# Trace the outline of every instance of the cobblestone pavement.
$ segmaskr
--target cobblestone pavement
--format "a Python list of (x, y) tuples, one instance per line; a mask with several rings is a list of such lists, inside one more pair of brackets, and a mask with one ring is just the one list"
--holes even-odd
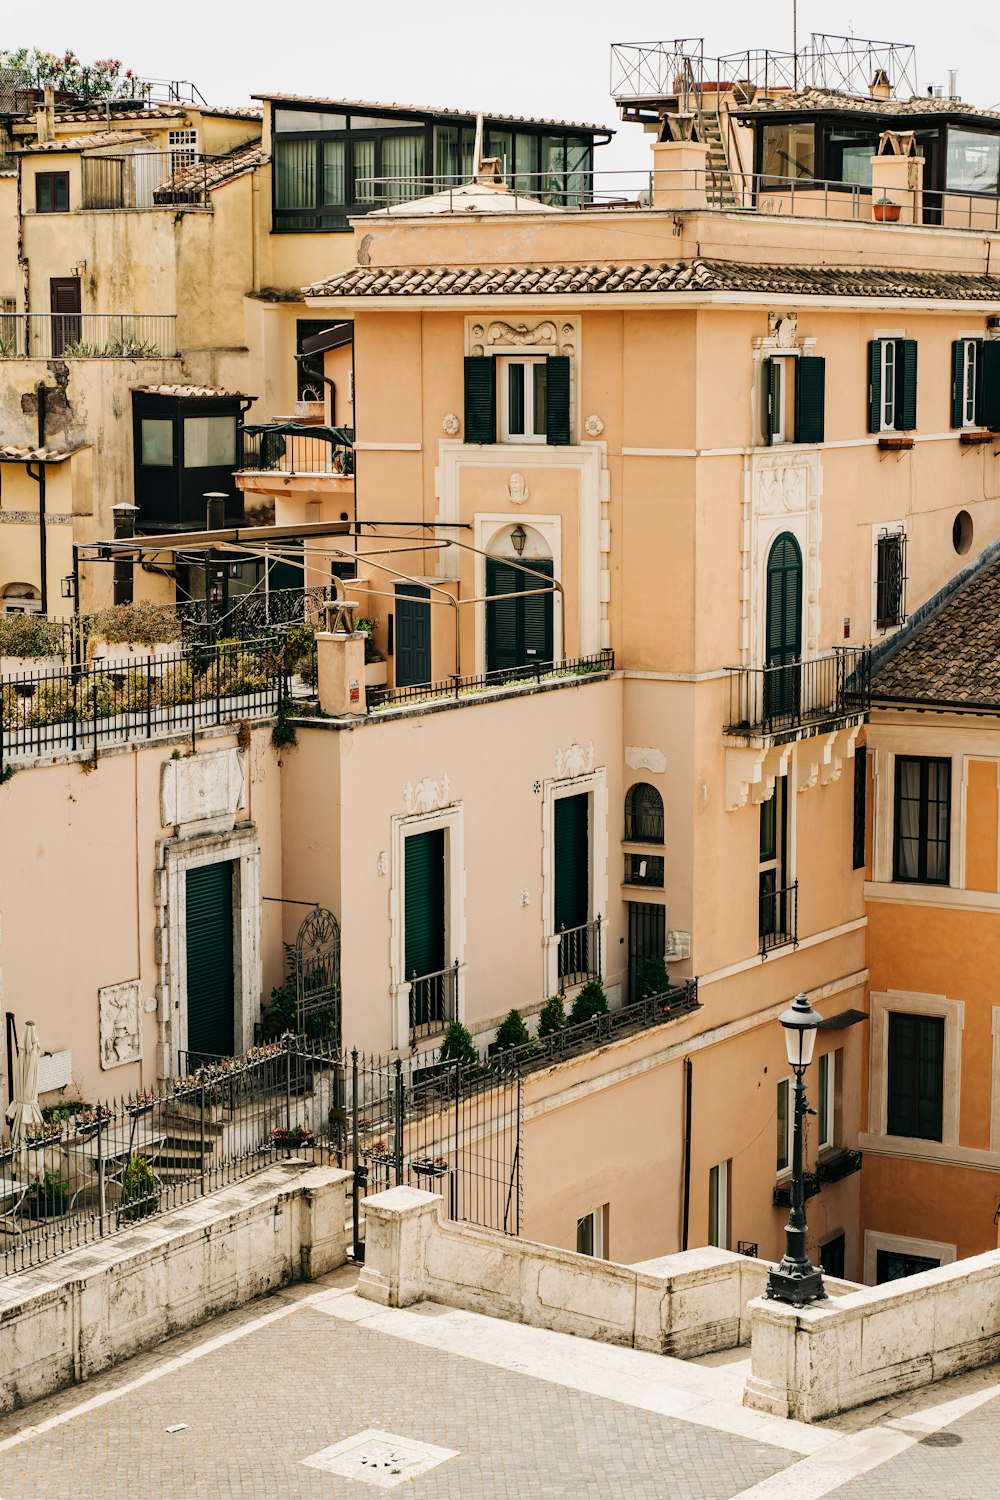
[(871, 1472), (830, 1492), (829, 1500), (992, 1500), (1000, 1494), (1000, 1398), (995, 1398), (938, 1432), (932, 1433)]
[[(108, 1401), (107, 1393), (136, 1379), (137, 1362), (2, 1422), (0, 1437), (82, 1407), (73, 1417), (0, 1452), (0, 1496), (7, 1500), (167, 1500), (300, 1500), (366, 1500), (381, 1490), (305, 1467), (301, 1460), (369, 1427), (458, 1450), (459, 1456), (412, 1480), (400, 1491), (419, 1500), (497, 1500), (579, 1496), (683, 1500), (725, 1500), (796, 1461), (794, 1452), (648, 1412), (334, 1319), (303, 1302), (286, 1315)], [(156, 1361), (145, 1358), (138, 1373), (156, 1377)], [(256, 1316), (275, 1307), (272, 1299), (255, 1307)], [(158, 1352), (160, 1364), (176, 1350), (167, 1345)], [(201, 1344), (217, 1330), (214, 1325), (199, 1332)], [(187, 1428), (169, 1435), (165, 1429), (180, 1422)], [(178, 1346), (197, 1347), (190, 1335)]]

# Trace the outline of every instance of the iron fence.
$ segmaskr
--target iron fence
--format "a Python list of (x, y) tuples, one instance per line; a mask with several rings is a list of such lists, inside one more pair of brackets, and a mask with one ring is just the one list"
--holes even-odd
[(759, 894), (759, 912), (758, 929), (761, 955), (765, 955), (774, 948), (787, 945), (798, 946), (797, 925), (797, 903), (798, 881), (786, 886), (773, 886), (769, 883), (763, 883)]
[(676, 1019), (699, 1008), (698, 979), (690, 979), (659, 993), (636, 1000), (616, 1010), (596, 1015), (585, 1021), (564, 1026), (544, 1037), (536, 1037), (516, 1047), (494, 1053), (495, 1058), (507, 1066), (515, 1066), (522, 1077), (532, 1072), (590, 1052), (609, 1042), (629, 1036)]
[(92, 210), (150, 209), (173, 206), (206, 206), (213, 170), (220, 158), (203, 155), (183, 146), (170, 151), (91, 155), (81, 158), (82, 180), (81, 207)]
[(599, 915), (593, 921), (570, 928), (561, 928), (559, 932), (558, 961), (559, 990), (563, 992), (574, 985), (586, 983), (589, 979), (600, 979), (602, 972), (601, 937), (601, 919)]
[(286, 426), (241, 428), (241, 469), (284, 473), (292, 476), (298, 474), (320, 474), (350, 478), (354, 471), (353, 448), (348, 444), (339, 444), (330, 436), (311, 432), (306, 427), (300, 432), (293, 432)]
[(454, 675), (447, 679), (399, 688), (370, 687), (365, 691), (368, 713), (403, 704), (439, 700), (454, 700), (503, 687), (535, 684), (567, 677), (584, 677), (614, 670), (614, 652), (608, 648), (591, 655), (557, 662), (532, 662), (520, 667), (497, 670), (469, 676)]
[(414, 971), (410, 979), (409, 996), (409, 1024), (411, 1045), (415, 1046), (419, 1040), (445, 1030), (458, 1015), (459, 977), (460, 971), (457, 959), (452, 965), (438, 972), (420, 976)]
[(725, 733), (738, 737), (791, 733), (803, 726), (819, 727), (868, 712), (871, 701), (871, 653), (868, 647), (850, 647), (806, 661), (796, 661), (758, 669), (729, 668), (729, 705)]
[(134, 660), (122, 655), (62, 671), (13, 674), (0, 683), (0, 775), (7, 764), (61, 751), (92, 750), (95, 760), (102, 746), (146, 740), (181, 729), (190, 732), (193, 744), (198, 730), (219, 724), (274, 716), (289, 696), (291, 672), (312, 669), (315, 647), (311, 640), (292, 648), (279, 641), (249, 642), (225, 642), (215, 647), (192, 644), (181, 653), (163, 657), (148, 650)]
[(176, 314), (165, 314), (64, 312), (60, 313), (25, 313), (3, 312), (0, 316), (0, 358), (69, 359), (157, 359), (176, 357)]

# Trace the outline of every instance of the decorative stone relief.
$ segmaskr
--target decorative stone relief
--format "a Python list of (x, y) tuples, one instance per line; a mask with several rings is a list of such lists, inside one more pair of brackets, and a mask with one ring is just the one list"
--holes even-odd
[(516, 323), (501, 319), (486, 321), (468, 316), (465, 321), (466, 354), (473, 355), (515, 353), (524, 350), (536, 350), (540, 353), (568, 355), (572, 358), (578, 352), (580, 337), (580, 319), (567, 317), (560, 325), (550, 318), (540, 317)]
[(585, 431), (589, 437), (597, 438), (603, 433), (605, 425), (600, 417), (596, 414), (591, 414), (586, 419), (584, 425)]
[(533, 325), (524, 324), (514, 325), (504, 321), (494, 321), (489, 326), (486, 339), (487, 345), (491, 347), (497, 344), (504, 344), (519, 347), (534, 347), (544, 344), (556, 345), (558, 336), (555, 323), (549, 320)]
[(518, 505), (525, 503), (529, 498), (529, 490), (524, 475), (518, 472), (513, 472), (506, 487), (506, 497), (510, 503)]
[(679, 930), (672, 930), (667, 932), (664, 958), (669, 962), (689, 960), (691, 956), (691, 933)]
[(110, 1069), (142, 1058), (141, 1012), (140, 981), (134, 980), (100, 988), (98, 993), (99, 1007), (101, 1068)]
[(429, 812), (447, 806), (450, 799), (450, 779), (446, 774), (438, 780), (430, 777), (423, 778), (414, 785), (408, 782), (403, 791), (403, 800), (407, 815), (412, 815)]
[(595, 749), (592, 741), (584, 747), (574, 742), (569, 748), (557, 750), (555, 758), (555, 770), (557, 779), (571, 778), (591, 773), (594, 769)]
[(786, 349), (795, 348), (797, 340), (797, 315), (794, 311), (784, 316), (771, 313), (768, 318), (769, 334), (775, 341), (778, 348)]
[(176, 826), (180, 836), (228, 831), (234, 827), (237, 810), (245, 803), (244, 755), (235, 748), (166, 761), (161, 768), (161, 822), (164, 827)]
[(453, 437), (457, 435), (461, 427), (461, 421), (457, 414), (453, 413), (447, 413), (442, 421), (442, 428), (446, 435)]
[(662, 751), (653, 747), (627, 746), (625, 752), (625, 760), (627, 765), (634, 770), (646, 769), (655, 773), (663, 773), (666, 769), (666, 757)]
[(378, 854), (377, 865), (377, 872), (379, 876), (384, 876), (388, 873), (389, 867), (389, 857), (387, 851), (383, 850)]

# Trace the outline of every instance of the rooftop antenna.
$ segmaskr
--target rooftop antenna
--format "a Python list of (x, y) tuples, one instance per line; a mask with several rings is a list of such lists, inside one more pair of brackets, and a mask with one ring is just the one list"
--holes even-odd
[(793, 47), (793, 90), (797, 90), (797, 63), (798, 59), (797, 38), (797, 0), (792, 0), (792, 21), (793, 33), (792, 37)]

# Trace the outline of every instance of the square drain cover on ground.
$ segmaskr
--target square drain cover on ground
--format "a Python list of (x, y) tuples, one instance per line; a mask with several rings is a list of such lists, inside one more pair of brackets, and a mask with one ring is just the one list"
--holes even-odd
[(329, 1447), (303, 1460), (306, 1465), (344, 1478), (368, 1483), (380, 1488), (390, 1488), (407, 1481), (458, 1455), (457, 1451), (371, 1429)]

